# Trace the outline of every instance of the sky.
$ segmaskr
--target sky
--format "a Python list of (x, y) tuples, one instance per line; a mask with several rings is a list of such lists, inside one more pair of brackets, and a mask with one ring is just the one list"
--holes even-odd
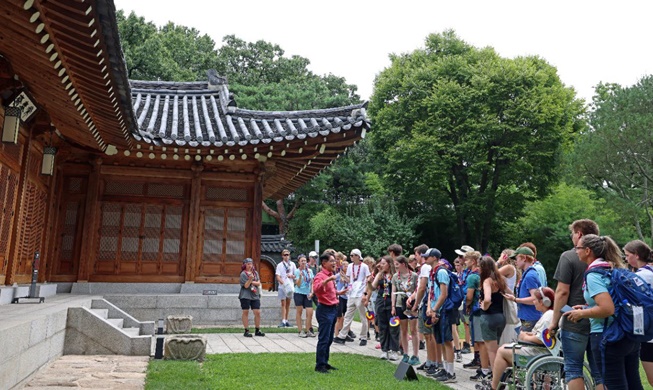
[(453, 29), (461, 39), (477, 47), (491, 46), (503, 57), (511, 58), (527, 55), (537, 55), (556, 67), (563, 83), (574, 88), (580, 98), (590, 101), (596, 85), (600, 82), (616, 83), (626, 86), (634, 84), (643, 76), (653, 72), (653, 25), (650, 21), (653, 1), (589, 1), (581, 0), (519, 1), (497, 0), (472, 1), (462, 0), (401, 1), (335, 0), (324, 1), (256, 0), (223, 1), (219, 0), (114, 0), (117, 9), (133, 12), (160, 27), (168, 22), (195, 28), (203, 34), (207, 34), (221, 47), (223, 36), (232, 34), (249, 42), (263, 40), (280, 45), (287, 56), (298, 55), (311, 60), (310, 70), (321, 75), (330, 73), (345, 78), (348, 83), (357, 85), (359, 94), (365, 101), (373, 94), (375, 76), (390, 65), (389, 54), (407, 53), (422, 47), (428, 34)]

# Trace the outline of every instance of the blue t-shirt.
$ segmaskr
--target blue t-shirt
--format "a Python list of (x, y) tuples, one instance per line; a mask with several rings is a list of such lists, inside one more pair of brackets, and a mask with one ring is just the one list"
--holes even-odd
[(437, 301), (441, 295), (440, 286), (443, 282), (447, 287), (447, 289), (450, 282), (450, 278), (448, 272), (443, 268), (441, 268), (437, 271), (436, 276), (437, 282), (437, 286), (433, 286), (433, 280), (429, 277), (429, 291), (433, 291), (433, 294), (431, 298), (431, 309), (433, 310)]
[(300, 274), (302, 274), (302, 282), (300, 286), (295, 286), (295, 293), (307, 295), (310, 293), (310, 286), (314, 276), (311, 270), (307, 269), (303, 271), (296, 269), (294, 275), (295, 273), (295, 281), (299, 280)]
[[(519, 287), (518, 294), (518, 298), (526, 298), (531, 296), (530, 290), (534, 289), (538, 289), (541, 285), (536, 269), (533, 267), (529, 267), (523, 274)], [(542, 313), (536, 310), (534, 305), (530, 305), (518, 303), (518, 317), (520, 320), (531, 321), (538, 321), (542, 315)]]
[[(609, 278), (596, 272), (591, 272), (587, 274), (586, 283), (583, 289), (584, 298), (587, 303), (589, 308), (596, 307), (596, 302), (593, 298), (601, 293), (609, 293), (608, 289), (611, 284), (611, 282)], [(605, 318), (590, 318), (590, 324), (591, 326), (590, 333), (603, 333), (605, 322)], [(608, 325), (610, 325), (613, 319), (611, 315), (608, 321)]]
[[(336, 283), (336, 291), (340, 291), (348, 287), (349, 283), (345, 282), (344, 278), (341, 278), (341, 274), (337, 272), (335, 281)], [(339, 294), (339, 298), (346, 299), (348, 299), (348, 293), (340, 295)]]

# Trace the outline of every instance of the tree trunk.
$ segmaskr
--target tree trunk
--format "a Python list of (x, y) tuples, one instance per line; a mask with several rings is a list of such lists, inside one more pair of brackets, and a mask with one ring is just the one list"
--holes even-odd
[(277, 222), (279, 226), (279, 231), (281, 235), (286, 236), (288, 227), (288, 222), (293, 218), (298, 207), (300, 202), (298, 196), (290, 213), (286, 213), (283, 199), (276, 200), (276, 211), (272, 209), (264, 202), (262, 202), (262, 207), (265, 212), (274, 218)]

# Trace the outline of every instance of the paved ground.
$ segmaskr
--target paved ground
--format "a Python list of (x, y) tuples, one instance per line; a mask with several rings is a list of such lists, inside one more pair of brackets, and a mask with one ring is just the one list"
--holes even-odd
[[(120, 356), (63, 356), (35, 376), (24, 388), (31, 390), (40, 389), (68, 389), (72, 388), (93, 389), (140, 389), (144, 387), (145, 374), (148, 358)], [(315, 352), (317, 338), (300, 338), (294, 333), (275, 333), (260, 337), (246, 338), (241, 334), (207, 334), (208, 343), (207, 354), (245, 352), (257, 353), (266, 352)], [(331, 351), (376, 356), (380, 356), (381, 351), (375, 348), (376, 342), (370, 341), (367, 346), (360, 347), (357, 340), (343, 345), (333, 344)], [(463, 369), (461, 363), (455, 363), (455, 370), (458, 382), (449, 386), (455, 389), (474, 390), (476, 383), (468, 379), (475, 371)], [(463, 355), (465, 364), (471, 359), (472, 354)], [(423, 362), (426, 357), (425, 351), (420, 351), (420, 358)], [(360, 324), (355, 323), (355, 331), (360, 329)], [(425, 377), (422, 380), (432, 380)]]

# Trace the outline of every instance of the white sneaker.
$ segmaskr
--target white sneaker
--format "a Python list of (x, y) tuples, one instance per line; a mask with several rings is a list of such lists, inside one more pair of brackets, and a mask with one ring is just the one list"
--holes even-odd
[(380, 359), (387, 360), (388, 358), (388, 353), (386, 352), (382, 352), (381, 356), (380, 354)]
[(299, 333), (299, 337), (301, 338), (305, 338), (307, 337), (307, 333), (303, 330)]
[(397, 352), (393, 351), (391, 351), (388, 356), (388, 359), (392, 361), (395, 361), (399, 359)]

